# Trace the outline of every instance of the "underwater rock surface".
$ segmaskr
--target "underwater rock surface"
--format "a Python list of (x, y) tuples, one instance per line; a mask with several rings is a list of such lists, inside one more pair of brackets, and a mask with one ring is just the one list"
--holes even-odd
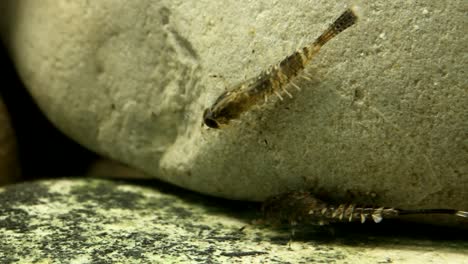
[(200, 127), (202, 113), (225, 88), (256, 74), (289, 54), (302, 43), (312, 42), (344, 9), (346, 1), (286, 1), (189, 1), (92, 1), (88, 2), (47, 0), (42, 1), (10, 0), (0, 4), (6, 15), (0, 18), (1, 34), (24, 82), (41, 108), (55, 125), (81, 144), (99, 153), (140, 169), (153, 177), (199, 192), (232, 199), (262, 200), (271, 195), (291, 189), (310, 188), (339, 200), (350, 194), (354, 202), (367, 203), (370, 199), (377, 204), (406, 208), (468, 208), (468, 153), (466, 104), (466, 45), (468, 37), (465, 31), (466, 14), (462, 1), (374, 1), (361, 6), (362, 14), (358, 23), (327, 44), (308, 68), (313, 79), (298, 82), (302, 89), (283, 101), (273, 100), (243, 116), (240, 121), (220, 131)]
[[(203, 263), (398, 263), (466, 263), (468, 242), (465, 233), (456, 230), (435, 228), (430, 226), (405, 228), (399, 223), (386, 222), (376, 225), (354, 225), (348, 229), (344, 226), (320, 230), (298, 230), (289, 249), (290, 230), (248, 225), (257, 216), (256, 207), (253, 203), (235, 202), (207, 197), (157, 183), (150, 187), (148, 182), (121, 182), (91, 179), (69, 179), (32, 182), (0, 188), (0, 258), (3, 263)], [(238, 230), (247, 224), (243, 230)]]

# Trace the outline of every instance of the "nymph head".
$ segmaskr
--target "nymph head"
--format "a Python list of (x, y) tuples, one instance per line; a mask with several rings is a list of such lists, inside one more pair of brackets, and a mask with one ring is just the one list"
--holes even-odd
[(227, 91), (220, 95), (213, 105), (209, 108), (205, 109), (203, 116), (203, 124), (211, 128), (219, 129), (229, 124), (233, 119), (237, 119), (244, 110), (245, 106), (245, 102), (238, 99), (243, 99), (243, 97), (238, 96), (238, 93), (229, 92)]
[(212, 108), (206, 108), (203, 114), (203, 124), (211, 128), (218, 129), (220, 128), (220, 125), (216, 120), (211, 109)]

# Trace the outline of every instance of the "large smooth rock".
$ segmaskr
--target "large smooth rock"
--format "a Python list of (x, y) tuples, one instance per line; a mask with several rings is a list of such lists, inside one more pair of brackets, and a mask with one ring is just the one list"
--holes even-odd
[(7, 15), (2, 17), (2, 35), (10, 50), (21, 76), (42, 109), (59, 128), (85, 146), (107, 156), (136, 167), (157, 178), (200, 192), (234, 199), (261, 200), (274, 193), (297, 188), (312, 188), (328, 194), (333, 199), (344, 199), (349, 194), (356, 201), (367, 202), (371, 196), (375, 203), (406, 208), (433, 207), (468, 208), (468, 148), (467, 85), (465, 69), (468, 64), (466, 53), (466, 12), (461, 7), (464, 1), (372, 1), (361, 6), (362, 14), (358, 24), (331, 41), (319, 54), (310, 69), (315, 79), (298, 83), (304, 88), (291, 99), (269, 103), (242, 117), (242, 121), (220, 131), (200, 127), (202, 113), (225, 88), (259, 72), (288, 54), (301, 43), (314, 40), (344, 9), (346, 1), (276, 1), (117, 1), (9, 0), (1, 3)]
[(20, 170), (17, 151), (16, 138), (11, 123), (9, 114), (5, 106), (1, 97), (0, 98), (0, 186), (19, 180), (20, 174)]
[(116, 181), (68, 179), (32, 182), (0, 189), (0, 258), (3, 263), (364, 263), (466, 263), (466, 249), (468, 245), (465, 233), (450, 229), (438, 229), (428, 226), (407, 226), (387, 221), (377, 225), (372, 224), (345, 226), (336, 226), (334, 230), (315, 228), (298, 230), (289, 248), (290, 229), (277, 230), (261, 226), (253, 226), (248, 223), (257, 216), (253, 204), (214, 199), (168, 187), (149, 187)]

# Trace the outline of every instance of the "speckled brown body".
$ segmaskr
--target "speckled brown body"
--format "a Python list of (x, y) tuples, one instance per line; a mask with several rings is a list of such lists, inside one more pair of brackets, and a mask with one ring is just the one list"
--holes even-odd
[(367, 219), (377, 223), (381, 222), (385, 218), (394, 218), (402, 215), (419, 214), (447, 214), (467, 218), (468, 212), (449, 209), (430, 209), (408, 210), (381, 207), (377, 208), (373, 207), (360, 207), (352, 204), (330, 205), (314, 197), (310, 192), (304, 191), (292, 191), (269, 198), (262, 204), (262, 211), (265, 221), (272, 224), (288, 223), (293, 225), (300, 224), (319, 224), (321, 225), (336, 222), (359, 222), (364, 223)]
[(218, 128), (228, 124), (233, 119), (237, 119), (240, 115), (248, 110), (253, 106), (258, 104), (272, 94), (276, 94), (281, 99), (281, 93), (285, 93), (291, 96), (286, 89), (287, 85), (291, 84), (297, 88), (292, 81), (303, 71), (305, 67), (324, 44), (341, 32), (352, 25), (357, 21), (357, 17), (353, 11), (348, 9), (319, 37), (310, 45), (298, 50), (283, 60), (258, 76), (241, 83), (220, 95), (213, 105), (205, 110), (203, 116), (203, 121), (206, 126), (213, 128)]

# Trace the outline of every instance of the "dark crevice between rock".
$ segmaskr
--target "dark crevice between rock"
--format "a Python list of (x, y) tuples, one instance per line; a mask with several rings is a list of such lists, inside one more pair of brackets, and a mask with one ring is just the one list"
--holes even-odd
[(11, 118), (12, 125), (14, 129), (17, 139), (20, 164), (22, 172), (22, 180), (29, 180), (44, 177), (61, 177), (71, 175), (81, 175), (85, 173), (92, 161), (96, 159), (97, 155), (81, 146), (60, 132), (45, 116), (34, 101), (22, 82), (19, 77), (3, 43), (0, 42), (0, 59), (1, 75), (0, 95), (3, 99)]

